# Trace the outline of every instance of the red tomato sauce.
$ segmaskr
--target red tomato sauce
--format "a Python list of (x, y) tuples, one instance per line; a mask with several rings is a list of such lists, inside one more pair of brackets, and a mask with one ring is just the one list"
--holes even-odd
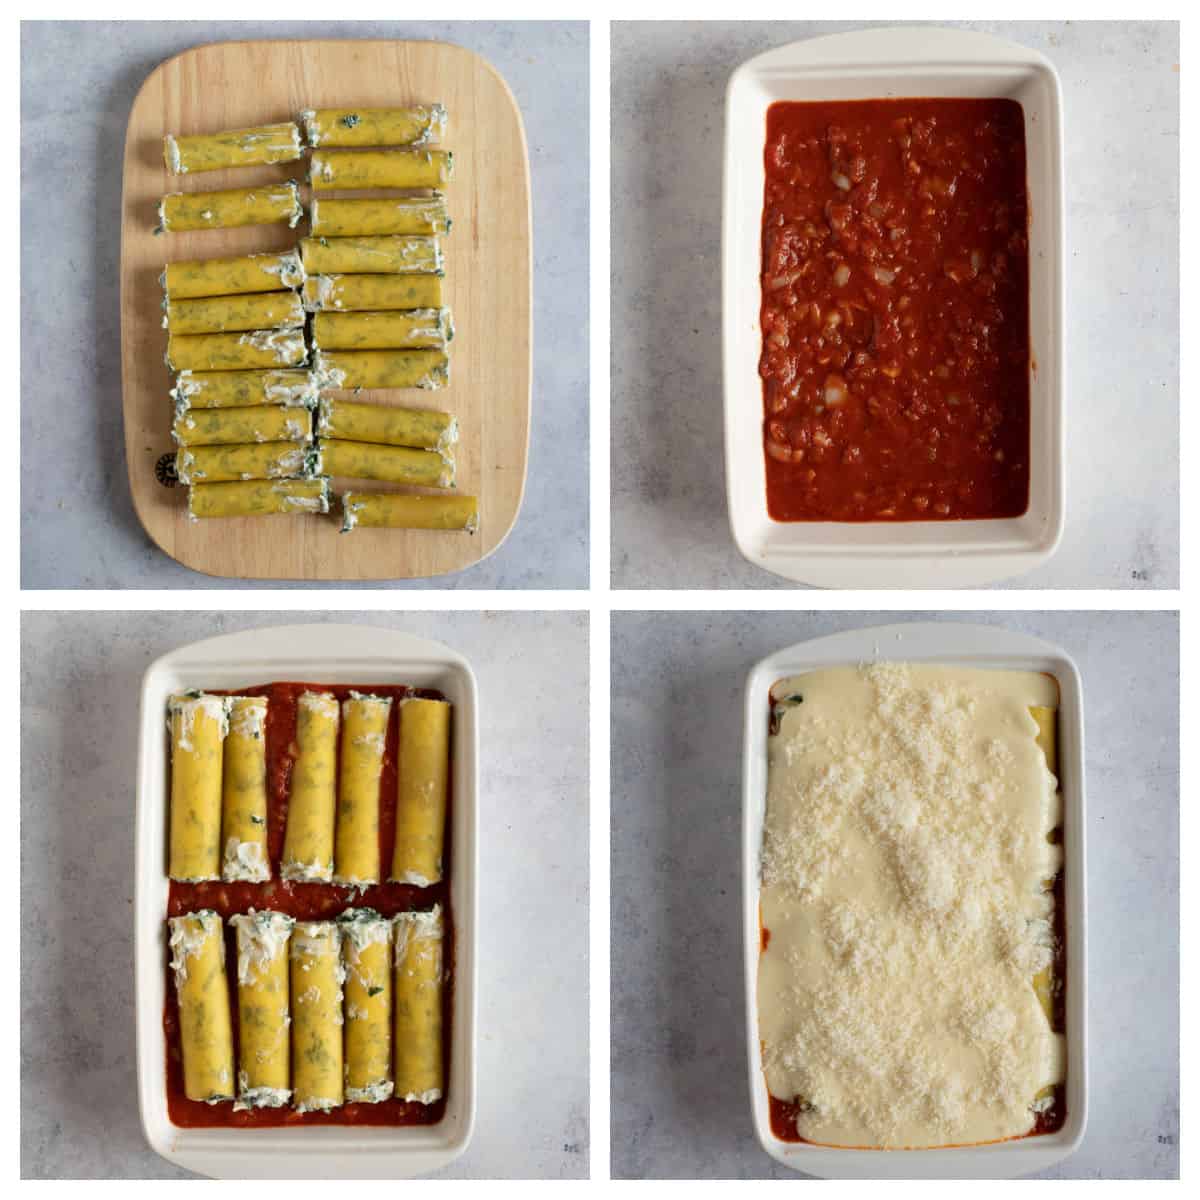
[[(253, 908), (279, 911), (300, 920), (330, 920), (349, 907), (370, 907), (389, 917), (400, 912), (442, 906), (447, 980), (443, 995), (444, 1078), (449, 1079), (450, 1017), (452, 1009), (454, 946), (448, 879), (425, 888), (385, 882), (362, 891), (330, 884), (292, 883), (278, 878), (286, 825), (291, 769), (297, 753), (295, 738), (298, 697), (305, 691), (329, 692), (344, 700), (352, 692), (393, 697), (380, 784), (380, 861), (384, 876), (390, 869), (395, 831), (395, 800), (398, 776), (399, 700), (406, 696), (445, 699), (440, 692), (403, 686), (273, 683), (227, 694), (267, 696), (266, 743), (268, 806), (268, 848), (273, 878), (265, 883), (169, 882), (168, 918), (204, 908), (216, 910), (224, 920)], [(211, 1104), (190, 1100), (185, 1096), (177, 1000), (170, 965), (165, 963), (168, 983), (163, 1022), (165, 1036), (168, 1111), (171, 1122), (180, 1127), (255, 1127), (309, 1125), (421, 1125), (438, 1123), (445, 1113), (445, 1097), (429, 1106), (394, 1098), (376, 1104), (352, 1103), (327, 1112), (298, 1113), (288, 1107), (233, 1111), (233, 1101)], [(226, 927), (226, 957), (236, 1062), (238, 1023), (235, 931)], [(451, 862), (451, 821), (447, 815), (445, 862)], [(449, 803), (453, 803), (453, 782), (450, 778)]]
[(1005, 99), (907, 99), (772, 104), (766, 122), (761, 311), (766, 484), (768, 513), (774, 521), (920, 521), (1016, 517), (1028, 507), (1030, 454), (1028, 210), (1023, 112), (1018, 102)]

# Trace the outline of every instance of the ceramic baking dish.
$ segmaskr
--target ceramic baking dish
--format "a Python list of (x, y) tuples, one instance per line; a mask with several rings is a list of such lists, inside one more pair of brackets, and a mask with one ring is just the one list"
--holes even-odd
[[(476, 679), (467, 661), (445, 645), (392, 630), (352, 625), (304, 625), (262, 628), (193, 643), (159, 658), (146, 670), (141, 691), (136, 818), (135, 963), (137, 1072), (141, 1121), (147, 1141), (162, 1157), (198, 1173), (218, 1178), (397, 1178), (433, 1171), (460, 1156), (471, 1138), (475, 1109), (477, 946), (477, 801), (478, 711)], [(189, 688), (227, 689), (277, 681), (344, 683), (404, 683), (440, 689), (454, 705), (451, 897), (455, 929), (455, 952), (451, 1062), (445, 1118), (436, 1125), (419, 1127), (180, 1128), (171, 1123), (167, 1111), (163, 1012), (166, 996), (166, 855), (170, 763), (165, 711), (168, 695)]]
[[(753, 1122), (760, 1143), (770, 1156), (792, 1169), (825, 1178), (1010, 1178), (1046, 1169), (1076, 1151), (1084, 1136), (1088, 1111), (1086, 946), (1087, 942), (1083, 708), (1081, 678), (1073, 659), (1061, 648), (1032, 637), (992, 627), (945, 623), (923, 623), (862, 629), (795, 644), (760, 661), (748, 675), (745, 700), (743, 766), (743, 923), (748, 1065)], [(781, 1141), (771, 1131), (767, 1090), (762, 1070), (757, 1011), (757, 976), (760, 947), (759, 904), (759, 866), (767, 787), (767, 713), (770, 688), (781, 679), (815, 669), (886, 660), (1047, 672), (1059, 683), (1058, 751), (1064, 806), (1064, 899), (1067, 936), (1066, 971), (1067, 1119), (1057, 1133), (980, 1146), (896, 1151), (842, 1149)]]
[[(955, 587), (982, 584), (1029, 570), (1054, 554), (1063, 530), (1065, 466), (1063, 330), (1064, 241), (1061, 88), (1055, 68), (1037, 52), (998, 38), (930, 26), (839, 34), (790, 44), (753, 58), (734, 71), (727, 88), (723, 202), (723, 325), (726, 481), (732, 536), (748, 560), (790, 580), (828, 587)], [(1015, 519), (880, 523), (777, 522), (768, 517), (762, 437), (763, 401), (759, 374), (761, 227), (765, 177), (763, 162), (766, 110), (776, 101), (896, 98), (900, 97), (1009, 97), (1024, 107), (1030, 216), (1031, 455), (1029, 508)]]

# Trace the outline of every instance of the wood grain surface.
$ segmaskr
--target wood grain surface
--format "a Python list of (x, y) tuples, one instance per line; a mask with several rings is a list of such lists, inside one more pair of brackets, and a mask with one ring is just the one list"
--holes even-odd
[[(354, 580), (430, 577), (462, 569), (484, 558), (502, 542), (516, 519), (524, 487), (529, 437), (531, 362), (531, 249), (529, 171), (522, 120), (508, 86), (489, 64), (470, 51), (443, 43), (390, 41), (228, 42), (192, 49), (160, 65), (147, 79), (133, 105), (125, 144), (121, 274), (122, 365), (127, 467), (135, 508), (149, 536), (166, 554), (199, 571), (220, 576), (271, 579)], [(289, 516), (188, 521), (185, 487), (165, 487), (156, 480), (155, 464), (173, 449), (159, 277), (166, 261), (225, 257), (294, 247), (308, 227), (267, 226), (155, 236), (157, 201), (167, 191), (209, 190), (304, 178), (308, 156), (298, 162), (174, 177), (166, 174), (161, 151), (163, 135), (206, 133), (291, 119), (305, 107), (381, 106), (444, 102), (450, 114), (444, 146), (455, 153), (455, 177), (446, 189), (453, 227), (446, 239), (446, 299), (455, 320), (450, 386), (441, 391), (361, 392), (364, 401), (449, 410), (459, 419), (458, 490), (480, 499), (480, 526), (476, 533), (367, 529), (340, 534), (340, 505), (327, 517)], [(383, 489), (389, 485), (334, 479), (334, 491)]]

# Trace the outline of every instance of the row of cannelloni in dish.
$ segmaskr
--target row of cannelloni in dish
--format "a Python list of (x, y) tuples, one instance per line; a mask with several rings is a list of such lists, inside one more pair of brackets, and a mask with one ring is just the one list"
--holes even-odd
[(391, 1097), (430, 1106), (444, 1095), (443, 996), (445, 976), (442, 909), (436, 904), (430, 911), (405, 911), (388, 918), (369, 908), (348, 908), (332, 921), (298, 921), (282, 912), (249, 910), (229, 918), (236, 944), (236, 1010), (231, 1002), (224, 927), (220, 914), (207, 908), (168, 919), (185, 1097), (213, 1105), (233, 1101), (235, 1109), (292, 1107), (299, 1113), (329, 1111), (351, 1103), (380, 1104)]

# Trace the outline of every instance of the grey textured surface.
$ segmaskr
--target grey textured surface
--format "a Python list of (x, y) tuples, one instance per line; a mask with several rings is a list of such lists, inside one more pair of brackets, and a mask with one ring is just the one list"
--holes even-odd
[[(747, 673), (759, 659), (792, 643), (847, 629), (932, 618), (930, 613), (708, 613), (614, 614), (612, 662), (612, 1156), (614, 1177), (796, 1177), (761, 1150), (753, 1132), (747, 1078), (740, 886), (742, 700)], [(1178, 617), (1167, 613), (971, 613), (936, 615), (1036, 634), (1062, 645), (1078, 662), (1083, 678), (1086, 729), (1091, 1093), (1089, 1127), (1081, 1150), (1046, 1175), (1054, 1178), (1175, 1177), (1179, 1169), (1179, 670)]]
[[(22, 622), (21, 1015), (21, 1173), (26, 1178), (172, 1178), (186, 1175), (155, 1155), (141, 1135), (136, 1094), (133, 1016), (133, 797), (140, 680), (148, 663), (171, 648), (223, 632), (301, 621), (343, 621), (401, 629), (442, 640), (467, 657), (478, 674), (481, 711), (478, 1113), (473, 1143), (445, 1177), (582, 1177), (588, 1170), (588, 947), (587, 705), (562, 701), (587, 694), (587, 616), (580, 614), (355, 614), (27, 613)], [(92, 986), (80, 987), (85, 966)]]
[[(724, 490), (720, 323), (720, 238), (724, 92), (730, 73), (748, 57), (798, 39), (881, 24), (876, 22), (612, 24), (612, 579), (616, 587), (794, 587), (741, 558), (729, 533)], [(1175, 23), (946, 22), (1018, 41), (1047, 54), (1061, 74), (1064, 98), (1067, 229), (1067, 527), (1061, 549), (1049, 562), (1005, 586), (1174, 588), (1178, 586), (1179, 30)]]
[(22, 143), (22, 393), (22, 587), (136, 588), (260, 586), (256, 583), (211, 579), (176, 563), (152, 544), (135, 516), (126, 477), (121, 397), (119, 316), (120, 202), (124, 136), (131, 105), (143, 80), (163, 60), (194, 45), (228, 40), (354, 38), (446, 40), (478, 52), (490, 61), (511, 86), (525, 123), (532, 177), (534, 280), (534, 362), (532, 427), (527, 488), (519, 518), (507, 541), (483, 564), (430, 582), (337, 584), (272, 583), (272, 587), (580, 588), (588, 584), (588, 204), (588, 28), (585, 22), (198, 22), (23, 22), (21, 33)]

